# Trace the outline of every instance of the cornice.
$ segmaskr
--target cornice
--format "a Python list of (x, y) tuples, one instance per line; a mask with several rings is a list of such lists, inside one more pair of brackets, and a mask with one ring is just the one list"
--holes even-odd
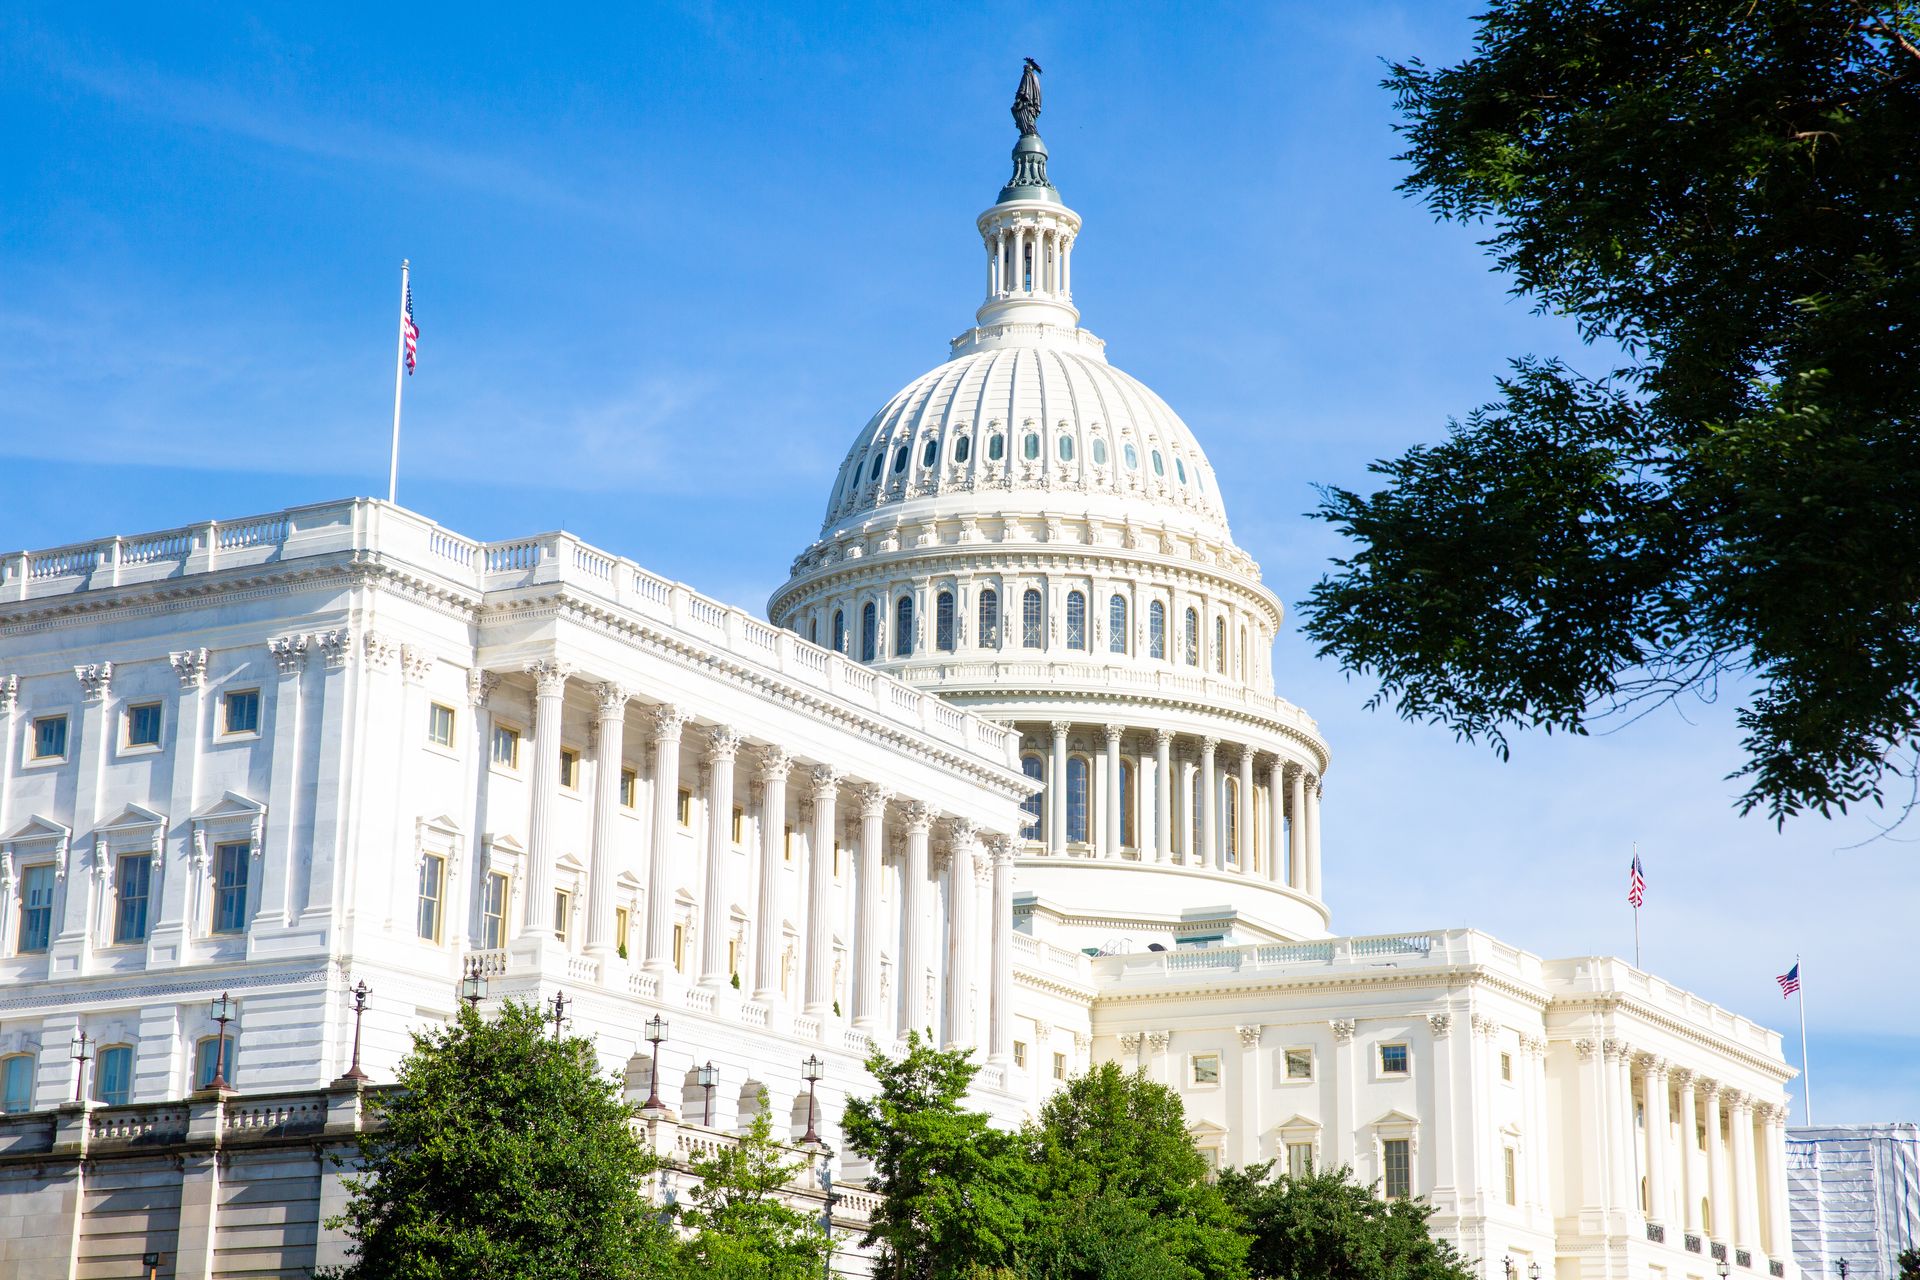
[[(1031, 713), (1015, 712), (1002, 704), (1021, 699), (1030, 699), (1054, 708), (1071, 704), (1080, 709), (1131, 704), (1144, 707), (1165, 707), (1211, 719), (1253, 727), (1305, 748), (1308, 758), (1299, 762), (1312, 765), (1316, 773), (1325, 773), (1331, 766), (1330, 747), (1316, 735), (1280, 720), (1268, 719), (1253, 712), (1189, 698), (1142, 694), (1135, 690), (1063, 689), (1057, 686), (1025, 686), (1009, 684), (993, 686), (991, 694), (964, 686), (941, 686), (939, 694), (957, 707), (1001, 719), (1041, 719), (1052, 713), (1037, 708)], [(991, 699), (995, 706), (975, 706), (971, 699)], [(1100, 713), (1087, 709), (1086, 718), (1098, 718)], [(895, 676), (926, 689), (908, 676)]]
[(1285, 973), (1261, 974), (1196, 972), (1192, 977), (1143, 989), (1101, 987), (1096, 980), (1098, 1004), (1133, 1005), (1162, 1000), (1205, 997), (1217, 1000), (1232, 999), (1255, 993), (1301, 993), (1342, 991), (1360, 987), (1442, 987), (1448, 991), (1477, 986), (1512, 997), (1543, 1014), (1552, 1002), (1551, 994), (1475, 964), (1389, 970), (1362, 969), (1288, 977)]
[(1719, 1054), (1747, 1065), (1781, 1084), (1791, 1080), (1797, 1072), (1783, 1059), (1771, 1059), (1716, 1033), (1679, 1019), (1626, 993), (1612, 992), (1596, 992), (1552, 997), (1552, 1009), (1587, 1010), (1600, 1014), (1624, 1012)]

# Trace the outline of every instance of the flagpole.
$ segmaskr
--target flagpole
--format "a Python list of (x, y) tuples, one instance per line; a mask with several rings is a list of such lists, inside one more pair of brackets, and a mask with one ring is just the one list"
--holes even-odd
[(398, 323), (393, 421), (391, 445), (388, 502), (395, 503), (397, 493), (397, 473), (400, 435), (402, 391), (404, 380), (406, 309), (409, 269), (409, 261), (403, 258)]
[[(1810, 1071), (1808, 1062), (1804, 991), (1804, 974), (1802, 974), (1796, 992), (1798, 998), (1800, 1027), (1802, 1042), (1802, 1070), (1804, 1111), (1806, 1116), (1805, 1124), (1812, 1126), (1810, 1082)], [(1802, 961), (1796, 956), (1795, 964), (1796, 970)]]
[[(1634, 903), (1633, 909), (1635, 948), (1635, 969), (1641, 969), (1640, 904)], [(1637, 850), (1637, 840), (1632, 845), (1633, 866), (1638, 869)]]

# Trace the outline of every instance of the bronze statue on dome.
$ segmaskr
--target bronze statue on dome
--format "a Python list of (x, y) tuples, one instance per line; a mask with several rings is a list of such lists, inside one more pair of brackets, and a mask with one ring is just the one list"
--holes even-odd
[(1036, 124), (1037, 118), (1041, 111), (1041, 92), (1038, 78), (1042, 70), (1030, 56), (1024, 60), (1024, 69), (1012, 108), (1012, 113), (1021, 135), (1033, 135), (1037, 133)]

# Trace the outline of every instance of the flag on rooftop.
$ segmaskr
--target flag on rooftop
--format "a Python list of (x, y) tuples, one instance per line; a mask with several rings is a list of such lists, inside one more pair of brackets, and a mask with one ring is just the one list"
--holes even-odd
[(405, 366), (407, 374), (411, 375), (415, 371), (418, 339), (418, 330), (415, 321), (410, 286), (405, 291), (403, 318), (403, 328), (405, 352)]
[(1784, 998), (1790, 997), (1800, 989), (1799, 962), (1797, 961), (1787, 972), (1776, 979), (1782, 990)]
[(1646, 885), (1640, 861), (1636, 853), (1631, 861), (1628, 896), (1629, 904), (1638, 910), (1643, 904)]

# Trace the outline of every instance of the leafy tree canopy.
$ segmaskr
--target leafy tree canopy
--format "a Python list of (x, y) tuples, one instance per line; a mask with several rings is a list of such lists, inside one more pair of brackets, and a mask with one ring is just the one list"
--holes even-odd
[(682, 1274), (716, 1280), (812, 1280), (822, 1274), (828, 1243), (814, 1215), (789, 1206), (780, 1191), (804, 1178), (807, 1161), (795, 1158), (773, 1140), (764, 1092), (757, 1113), (737, 1145), (719, 1147), (712, 1155), (692, 1161), (689, 1171), (700, 1180), (680, 1221), (689, 1233), (680, 1251)]
[(1373, 465), (1386, 484), (1371, 495), (1327, 488), (1317, 512), (1356, 544), (1304, 603), (1307, 633), (1348, 671), (1378, 678), (1376, 701), (1507, 750), (1509, 730), (1532, 727), (1583, 733), (1595, 719), (1727, 679), (1753, 691), (1742, 708), (1744, 810), (1763, 809), (1776, 820), (1882, 797), (1890, 775), (1910, 774), (1920, 716), (1920, 340), (1920, 9), (1885, 0), (1489, 0), (1472, 55), (1455, 66), (1395, 65), (1386, 83), (1398, 99), (1410, 173), (1402, 185), (1442, 218), (1489, 225), (1489, 254), (1539, 310), (1573, 317), (1587, 339), (1619, 353), (1621, 368), (1590, 378), (1555, 360), (1519, 359), (1494, 400), (1453, 424), (1449, 439)]
[(1420, 1200), (1384, 1201), (1352, 1180), (1349, 1170), (1326, 1171), (1300, 1177), (1274, 1176), (1271, 1162), (1222, 1173), (1218, 1188), (1240, 1216), (1250, 1240), (1248, 1268), (1253, 1280), (1469, 1280), (1473, 1273), (1451, 1244), (1433, 1239), (1427, 1223), (1434, 1209)]
[(413, 1049), (400, 1066), (397, 1090), (378, 1103), (385, 1124), (358, 1139), (364, 1171), (345, 1180), (352, 1198), (338, 1222), (355, 1240), (353, 1259), (337, 1280), (629, 1280), (671, 1274), (673, 1242), (642, 1197), (644, 1179), (656, 1166), (627, 1126), (632, 1110), (613, 1079), (599, 1073), (586, 1040), (549, 1038), (540, 1010), (509, 1002), (491, 1022), (464, 1008), (454, 1025), (414, 1035)]

